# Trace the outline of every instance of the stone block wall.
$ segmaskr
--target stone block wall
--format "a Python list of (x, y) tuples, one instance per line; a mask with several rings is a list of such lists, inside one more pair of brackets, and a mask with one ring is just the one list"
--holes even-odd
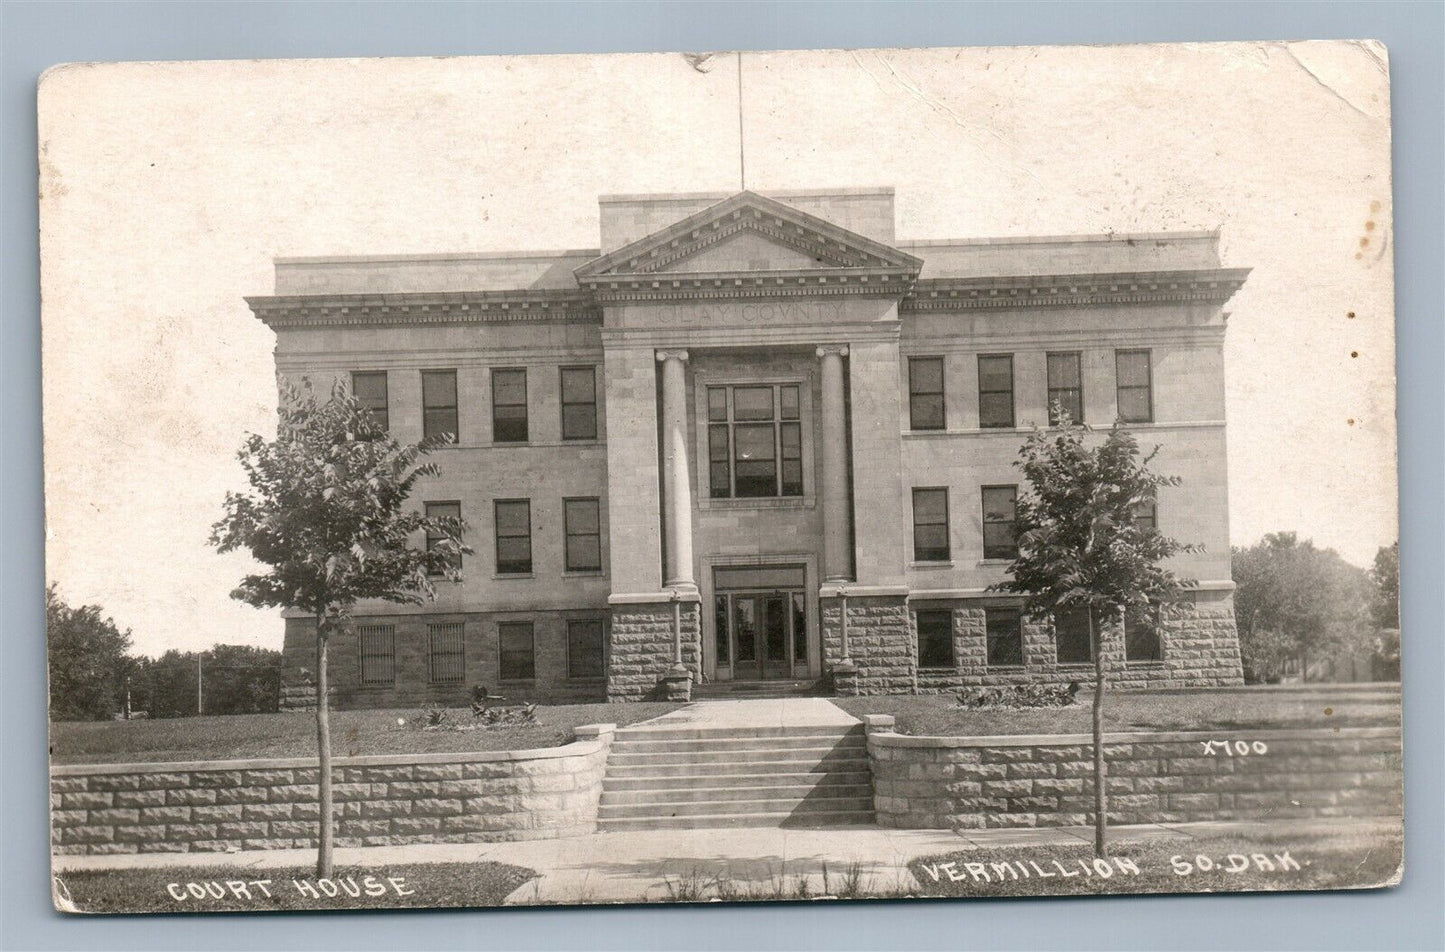
[[(1283, 730), (1227, 733), (1146, 733), (1105, 735), (1110, 823), (1140, 823), (1402, 815), (1401, 735), (1398, 729), (1355, 728), (1338, 730)], [(895, 828), (979, 828), (1089, 825), (1093, 822), (1092, 746), (1088, 736), (958, 738), (905, 736), (891, 732), (891, 717), (870, 716), (868, 746), (874, 781), (877, 822)]]
[[(611, 607), (610, 646), (608, 661), (607, 699), (618, 701), (667, 700), (667, 691), (664, 679), (675, 662), (674, 635), (674, 604), (669, 601), (617, 604)], [(699, 680), (701, 668), (700, 601), (693, 600), (680, 602), (680, 615), (683, 664), (692, 675), (694, 685)]]
[[(333, 762), (335, 844), (340, 847), (479, 842), (564, 837), (594, 832), (613, 725), (578, 727), (574, 743), (555, 748), (520, 751), (338, 758)], [(205, 852), (316, 847), (318, 832), (318, 771), (312, 759), (134, 765), (64, 765), (51, 770), (52, 850), (58, 854)]]
[[(857, 673), (849, 680), (852, 693), (865, 695), (913, 693), (915, 689), (916, 661), (916, 641), (905, 596), (847, 596), (848, 653)], [(825, 659), (830, 669), (842, 660), (841, 600), (835, 597), (821, 598), (821, 620)]]

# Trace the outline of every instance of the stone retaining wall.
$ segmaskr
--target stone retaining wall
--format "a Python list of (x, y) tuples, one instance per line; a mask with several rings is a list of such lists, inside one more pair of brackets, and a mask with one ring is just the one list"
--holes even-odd
[[(333, 763), (335, 843), (339, 847), (496, 841), (561, 837), (594, 833), (605, 766), (614, 725), (578, 727), (575, 742), (560, 747), (517, 751), (336, 758)], [(59, 854), (189, 852), (316, 847), (318, 831), (318, 771), (312, 758), (132, 765), (62, 765), (51, 770), (52, 850)]]
[[(1401, 734), (1398, 728), (1106, 734), (1110, 822), (1133, 823), (1360, 816), (1398, 816), (1402, 814)], [(1092, 744), (1088, 736), (913, 737), (892, 732), (893, 717), (870, 714), (868, 743), (878, 824), (898, 828), (973, 828), (1089, 825), (1093, 822)]]

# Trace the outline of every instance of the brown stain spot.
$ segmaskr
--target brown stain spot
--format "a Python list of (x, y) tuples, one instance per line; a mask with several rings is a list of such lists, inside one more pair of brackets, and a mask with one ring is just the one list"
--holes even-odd
[(1357, 252), (1354, 256), (1355, 260), (1361, 260), (1363, 257), (1363, 253)]
[(1381, 209), (1381, 201), (1375, 200), (1370, 203), (1370, 210), (1372, 213), (1377, 212)]
[(1348, 319), (1353, 319), (1356, 317), (1356, 313), (1353, 311), (1349, 311), (1346, 315)]
[(1376, 223), (1372, 220), (1367, 220), (1365, 224), (1365, 231), (1373, 231), (1376, 227)]
[(1354, 418), (1347, 418), (1347, 425), (1352, 426), (1356, 423)]
[(1370, 240), (1368, 237), (1362, 237), (1358, 240), (1361, 247), (1368, 247)]
[(1325, 716), (1332, 716), (1334, 712), (1332, 707), (1325, 707), (1324, 712)]
[(1351, 351), (1351, 355), (1350, 353), (1351, 358), (1358, 358), (1359, 356), (1359, 352), (1357, 351)]

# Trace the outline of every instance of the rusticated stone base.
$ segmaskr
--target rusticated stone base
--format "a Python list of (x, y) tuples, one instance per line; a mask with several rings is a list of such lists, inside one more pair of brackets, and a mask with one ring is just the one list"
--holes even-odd
[(892, 596), (850, 596), (846, 599), (848, 624), (848, 655), (855, 668), (854, 673), (838, 672), (835, 667), (843, 659), (840, 602), (836, 597), (821, 597), (821, 617), (825, 659), (832, 672), (836, 693), (866, 695), (911, 693), (915, 690), (916, 652), (906, 596)]
[[(607, 698), (615, 701), (670, 700), (667, 678), (675, 665), (674, 630), (674, 603), (670, 601), (616, 604), (611, 607), (610, 650), (608, 661)], [(685, 600), (679, 603), (683, 665), (691, 675), (691, 683), (700, 679), (700, 603), (696, 600)]]

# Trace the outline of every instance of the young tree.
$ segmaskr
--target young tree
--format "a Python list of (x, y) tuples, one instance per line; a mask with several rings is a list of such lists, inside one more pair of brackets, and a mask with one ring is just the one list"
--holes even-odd
[(308, 384), (302, 390), (283, 382), (277, 436), (273, 441), (249, 434), (237, 456), (251, 485), (247, 493), (227, 493), (224, 517), (214, 525), (210, 542), (222, 552), (246, 549), (269, 571), (246, 576), (231, 596), (254, 606), (304, 610), (314, 617), (316, 637), (316, 718), (319, 770), (320, 828), (317, 870), (319, 877), (331, 876), (333, 816), (327, 658), (329, 640), (350, 633), (354, 605), (364, 598), (416, 605), (434, 597), (433, 578), (459, 579), (460, 555), (472, 551), (461, 542), (464, 525), (460, 519), (431, 517), (406, 505), (421, 478), (440, 475), (435, 463), (418, 463), (420, 457), (451, 439), (427, 439), (418, 444), (401, 444), (338, 382), (327, 401), (320, 404)]
[(1179, 479), (1150, 471), (1158, 446), (1142, 458), (1136, 438), (1117, 423), (1102, 442), (1093, 446), (1091, 427), (1075, 424), (1056, 406), (1057, 429), (1036, 430), (1025, 443), (1016, 462), (1027, 481), (1016, 508), (1018, 554), (1009, 567), (1011, 578), (994, 588), (1024, 594), (1024, 614), (1037, 620), (1080, 610), (1087, 615), (1094, 666), (1093, 730), (1095, 854), (1106, 857), (1107, 791), (1103, 739), (1103, 706), (1108, 674), (1108, 654), (1103, 647), (1103, 631), (1112, 623), (1120, 626), (1120, 642), (1127, 612), (1167, 612), (1192, 580), (1181, 580), (1160, 564), (1172, 556), (1200, 548), (1165, 537), (1155, 526), (1138, 518), (1141, 507), (1153, 503), (1159, 487), (1179, 485)]
[(120, 630), (110, 618), (103, 617), (101, 608), (95, 604), (72, 609), (59, 595), (53, 583), (46, 591), (50, 717), (55, 720), (97, 720), (109, 718), (121, 708), (125, 673), (130, 667), (131, 632)]

